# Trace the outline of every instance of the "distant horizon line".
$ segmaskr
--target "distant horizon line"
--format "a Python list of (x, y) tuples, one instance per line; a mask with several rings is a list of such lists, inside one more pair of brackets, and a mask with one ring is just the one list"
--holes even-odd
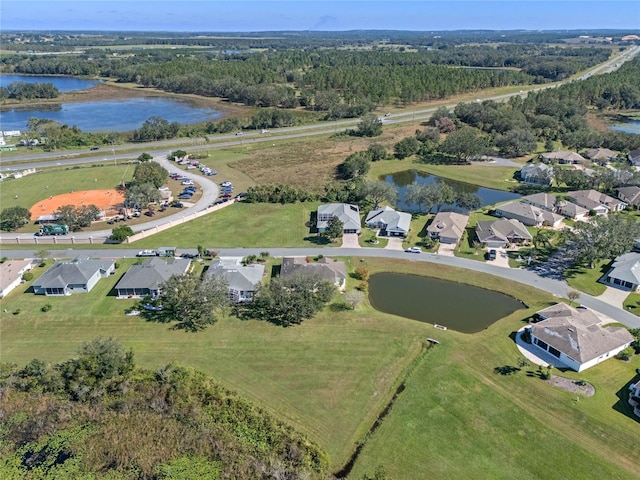
[(475, 32), (482, 33), (486, 32), (503, 33), (523, 32), (532, 33), (557, 33), (586, 32), (640, 32), (640, 28), (582, 28), (578, 27), (567, 29), (539, 29), (535, 28), (505, 29), (448, 29), (440, 30), (386, 29), (356, 29), (334, 30), (305, 29), (263, 30), (147, 30), (122, 30), (105, 28), (101, 29), (20, 29), (4, 28), (2, 33), (90, 33), (100, 32), (121, 33), (174, 33), (197, 34), (231, 34), (250, 33), (254, 34), (273, 33), (345, 33), (370, 32), (436, 33), (466, 32), (470, 33)]

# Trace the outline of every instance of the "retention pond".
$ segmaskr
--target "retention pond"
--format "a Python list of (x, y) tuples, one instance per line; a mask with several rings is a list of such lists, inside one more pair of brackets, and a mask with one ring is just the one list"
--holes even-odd
[(394, 273), (379, 273), (371, 276), (369, 280), (369, 299), (373, 307), (380, 311), (427, 323), (437, 324), (464, 333), (474, 333), (485, 329), (498, 320), (524, 307), (524, 303), (505, 294), (469, 285), (424, 276)]

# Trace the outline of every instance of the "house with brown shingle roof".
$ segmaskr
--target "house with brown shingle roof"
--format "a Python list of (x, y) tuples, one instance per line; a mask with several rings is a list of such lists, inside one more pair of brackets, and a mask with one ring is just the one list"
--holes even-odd
[(495, 221), (479, 221), (476, 226), (475, 232), (478, 240), (489, 248), (501, 248), (505, 247), (509, 244), (521, 244), (532, 240), (533, 238), (525, 226), (519, 221), (515, 219), (507, 219), (503, 218)]
[(515, 219), (521, 222), (525, 225), (538, 227), (543, 226), (557, 227), (563, 222), (563, 217), (548, 210), (539, 208), (529, 203), (517, 201), (518, 202), (511, 202), (495, 207), (495, 215), (501, 217), (509, 219)]
[(284, 277), (292, 275), (298, 272), (303, 272), (303, 274), (316, 275), (320, 278), (328, 281), (341, 288), (345, 287), (347, 275), (346, 266), (344, 262), (334, 260), (327, 257), (322, 257), (316, 262), (311, 261), (308, 257), (284, 257), (282, 262), (280, 275)]
[(581, 155), (575, 152), (567, 151), (555, 151), (541, 154), (541, 158), (547, 163), (552, 163), (557, 162), (563, 164), (574, 164), (583, 163), (587, 160)]
[(452, 244), (458, 244), (462, 237), (470, 216), (454, 212), (439, 212), (434, 218), (427, 228), (427, 231), (431, 239), (437, 240), (441, 243)]
[(636, 186), (629, 186), (627, 187), (621, 187), (617, 189), (619, 199), (632, 206), (636, 209), (640, 207), (640, 187)]
[(586, 151), (585, 154), (588, 158), (599, 163), (604, 162), (608, 162), (617, 157), (618, 153), (614, 151), (607, 148), (594, 148)]
[(600, 318), (587, 308), (574, 308), (565, 304), (559, 303), (537, 312), (536, 316), (543, 320), (530, 326), (531, 340), (533, 345), (558, 359), (562, 363), (571, 369), (579, 372), (598, 364), (612, 357), (629, 346), (634, 339), (626, 328), (602, 327)]
[(614, 212), (624, 210), (628, 204), (624, 202), (592, 189), (591, 190), (571, 191), (567, 195), (573, 202), (591, 211), (592, 210), (598, 215), (605, 215), (610, 212)]

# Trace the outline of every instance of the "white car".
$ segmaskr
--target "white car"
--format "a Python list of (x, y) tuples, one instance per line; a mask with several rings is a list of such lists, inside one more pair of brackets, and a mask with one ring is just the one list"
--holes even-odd
[(418, 247), (411, 247), (407, 249), (406, 248), (405, 252), (410, 253), (422, 253), (422, 250)]
[(238, 136), (242, 136), (243, 134), (243, 132), (238, 132), (234, 135)]

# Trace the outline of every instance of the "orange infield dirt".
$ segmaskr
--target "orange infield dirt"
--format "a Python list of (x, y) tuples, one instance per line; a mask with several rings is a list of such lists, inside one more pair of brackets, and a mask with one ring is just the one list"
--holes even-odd
[(67, 194), (58, 195), (43, 199), (31, 207), (30, 211), (32, 220), (37, 220), (40, 216), (54, 214), (59, 207), (66, 205), (74, 205), (76, 208), (84, 205), (96, 205), (101, 211), (104, 210), (107, 216), (116, 215), (121, 207), (124, 200), (124, 195), (115, 189), (105, 190), (73, 191)]

